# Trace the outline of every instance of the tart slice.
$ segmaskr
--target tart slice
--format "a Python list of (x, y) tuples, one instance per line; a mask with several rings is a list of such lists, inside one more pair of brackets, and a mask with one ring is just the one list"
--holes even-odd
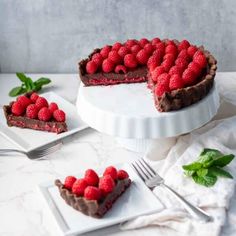
[(65, 122), (66, 116), (64, 112), (58, 108), (57, 104), (53, 102), (49, 104), (45, 98), (40, 96), (36, 93), (29, 93), (18, 97), (16, 101), (13, 101), (8, 105), (3, 106), (4, 113), (9, 127), (14, 126), (21, 128), (27, 128), (36, 130), (52, 132), (58, 133), (67, 132), (67, 126)]
[(117, 171), (115, 167), (110, 166), (105, 169), (102, 177), (99, 177), (95, 171), (91, 169), (86, 170), (84, 177), (78, 179), (73, 176), (67, 176), (63, 184), (59, 179), (55, 180), (55, 184), (58, 188), (61, 196), (65, 201), (69, 205), (75, 209), (86, 215), (96, 218), (100, 218), (104, 216), (109, 209), (111, 209), (116, 200), (123, 194), (130, 185), (131, 181), (128, 174), (125, 170), (121, 170)]
[(192, 45), (186, 40), (179, 41), (166, 39), (162, 40), (156, 38), (149, 40), (144, 38), (140, 40), (128, 40), (122, 44), (117, 42), (113, 45), (107, 45), (100, 49), (95, 49), (88, 57), (79, 63), (79, 74), (81, 79), (85, 86), (108, 85), (112, 85), (124, 83), (133, 83), (148, 82), (148, 88), (153, 92), (155, 106), (159, 111), (164, 112), (181, 109), (197, 102), (206, 96), (212, 88), (217, 67), (217, 61), (203, 46), (199, 47)]

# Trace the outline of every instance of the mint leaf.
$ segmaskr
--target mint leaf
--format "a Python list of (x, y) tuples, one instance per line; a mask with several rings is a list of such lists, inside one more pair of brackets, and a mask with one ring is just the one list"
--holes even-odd
[(24, 89), (21, 87), (17, 87), (13, 88), (9, 93), (9, 96), (14, 97), (18, 95), (22, 94)]
[(50, 79), (42, 77), (43, 78), (40, 78), (33, 83), (38, 86), (42, 86), (50, 83), (52, 81)]
[(208, 174), (208, 169), (204, 168), (202, 168), (200, 169), (196, 172), (199, 177), (202, 177)]
[(199, 176), (195, 174), (195, 175), (192, 176), (192, 177), (195, 182), (196, 183), (204, 186), (209, 187), (213, 186), (216, 182), (217, 181), (217, 177), (216, 176), (207, 174), (208, 175), (203, 176)]
[(206, 163), (211, 161), (211, 160), (215, 159), (223, 154), (219, 151), (215, 149), (213, 149), (205, 148), (201, 153), (199, 157), (198, 162), (203, 163), (205, 163), (206, 165)]
[(190, 171), (186, 170), (184, 173), (187, 177), (191, 177), (195, 172), (196, 171)]
[(234, 158), (234, 155), (232, 154), (228, 154), (230, 155), (225, 155), (218, 158), (219, 159), (214, 160), (213, 165), (216, 166), (223, 167), (230, 163)]
[(17, 77), (24, 83), (28, 80), (27, 77), (24, 73), (16, 73)]
[(209, 171), (209, 174), (222, 177), (229, 178), (233, 179), (233, 176), (228, 172), (218, 167), (210, 167), (208, 171)]
[(202, 166), (202, 164), (198, 162), (195, 162), (191, 163), (192, 164), (182, 166), (183, 169), (189, 171), (195, 171), (199, 170)]

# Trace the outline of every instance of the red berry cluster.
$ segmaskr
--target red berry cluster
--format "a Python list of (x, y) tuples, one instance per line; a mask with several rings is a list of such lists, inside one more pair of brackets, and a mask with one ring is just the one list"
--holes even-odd
[(59, 122), (63, 122), (66, 120), (66, 116), (64, 112), (63, 111), (59, 109), (57, 104), (53, 102), (49, 104), (47, 100), (43, 97), (39, 96), (36, 92), (32, 93), (30, 97), (28, 97), (24, 95), (18, 97), (16, 101), (12, 104), (11, 111), (14, 115), (19, 116), (25, 115), (27, 117), (33, 119), (38, 119), (42, 121), (49, 121), (52, 119), (54, 119)]
[(67, 176), (65, 179), (64, 183), (64, 187), (69, 190), (73, 193), (80, 197), (84, 197), (88, 200), (98, 200), (98, 201), (103, 197), (112, 192), (117, 182), (117, 180), (120, 180), (125, 179), (129, 177), (128, 173), (124, 170), (117, 170), (114, 166), (110, 166), (105, 169), (105, 170), (102, 177), (99, 178), (98, 174), (92, 169), (88, 169), (86, 170), (83, 178), (79, 178), (77, 179), (73, 176)]

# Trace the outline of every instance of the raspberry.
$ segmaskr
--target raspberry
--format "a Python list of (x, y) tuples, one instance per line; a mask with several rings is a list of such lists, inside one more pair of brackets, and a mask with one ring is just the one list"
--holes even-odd
[(177, 50), (176, 46), (175, 46), (171, 44), (169, 44), (165, 49), (165, 53), (167, 54), (171, 53), (169, 54), (172, 54), (176, 56), (177, 54)]
[(193, 56), (193, 61), (197, 56), (201, 55), (204, 55), (202, 51), (200, 50), (199, 50), (195, 52)]
[(89, 170), (86, 170), (84, 177), (84, 178), (88, 184), (89, 185), (93, 186), (97, 186), (99, 182), (99, 178), (96, 172), (92, 169), (87, 169)]
[(118, 171), (117, 174), (118, 179), (121, 180), (125, 179), (129, 177), (128, 173), (126, 171), (121, 169), (121, 170)]
[(169, 75), (174, 75), (175, 74), (182, 75), (182, 71), (179, 67), (175, 65), (176, 66), (171, 67), (171, 69), (169, 71)]
[(101, 199), (102, 195), (101, 190), (98, 188), (93, 186), (89, 186), (85, 188), (84, 193), (84, 197), (88, 200), (97, 200), (97, 201)]
[(176, 75), (172, 75), (170, 79), (169, 86), (170, 90), (174, 90), (179, 89), (184, 87), (184, 83), (180, 75), (178, 74), (174, 74)]
[(177, 58), (175, 62), (176, 65), (182, 70), (184, 70), (188, 65), (188, 61), (187, 61), (183, 58)]
[(110, 51), (111, 51), (111, 47), (108, 45), (107, 45), (101, 49), (100, 53), (105, 60), (107, 58)]
[(33, 103), (35, 103), (39, 96), (38, 94), (34, 92), (34, 93), (31, 94), (30, 98)]
[(197, 77), (201, 72), (201, 67), (199, 66), (200, 65), (194, 62), (191, 62), (188, 66), (188, 68), (194, 72)]
[(84, 195), (84, 191), (88, 185), (86, 181), (83, 179), (77, 179), (74, 183), (72, 187), (72, 192), (78, 196), (82, 196)]
[(111, 60), (115, 65), (116, 63), (116, 65), (121, 63), (122, 61), (122, 59), (119, 55), (117, 51), (112, 50), (112, 51), (109, 52), (108, 59)]
[(60, 122), (64, 122), (66, 119), (66, 115), (63, 111), (58, 109), (57, 111), (56, 109), (53, 113), (53, 116), (56, 121)]
[(206, 58), (204, 55), (196, 55), (198, 56), (194, 57), (193, 62), (197, 63), (201, 68), (202, 68), (206, 67), (207, 63)]
[(20, 95), (17, 99), (18, 102), (22, 104), (21, 105), (25, 108), (29, 105), (31, 104), (31, 100), (27, 97), (23, 95), (21, 97)]
[(173, 62), (175, 61), (175, 55), (171, 53), (167, 53), (169, 54), (165, 54), (165, 57), (164, 55), (163, 60), (169, 60)]
[(155, 55), (152, 56), (148, 59), (147, 66), (151, 72), (158, 66), (160, 65), (161, 61), (159, 56)]
[(196, 51), (198, 50), (196, 46), (194, 46), (192, 45), (188, 47), (187, 51), (188, 55), (192, 58)]
[(126, 41), (125, 46), (130, 49), (131, 47), (137, 44), (137, 41), (133, 39), (130, 39)]
[(149, 43), (149, 40), (145, 38), (143, 38), (139, 40), (139, 44), (142, 48), (143, 47), (148, 43)]
[(118, 50), (118, 54), (123, 58), (125, 58), (123, 57), (131, 51), (127, 48), (127, 47), (123, 46), (119, 48), (121, 49)]
[(38, 109), (40, 109), (44, 107), (48, 107), (48, 103), (46, 99), (43, 97), (38, 97), (38, 98), (35, 103), (35, 105), (36, 105)]
[(97, 71), (98, 65), (99, 64), (97, 64), (93, 61), (89, 61), (88, 63), (87, 61), (86, 68), (86, 72), (89, 74), (93, 74)]
[(195, 73), (191, 70), (190, 69), (186, 69), (183, 73), (182, 78), (184, 82), (185, 85), (192, 85), (195, 81), (196, 77)]
[(95, 53), (92, 57), (92, 61), (96, 63), (98, 68), (100, 65), (101, 67), (102, 61), (103, 63), (103, 58), (101, 54), (99, 53)]
[(166, 46), (171, 45), (176, 46), (173, 40), (167, 39), (165, 41)]
[(39, 120), (44, 121), (49, 121), (51, 119), (52, 115), (52, 112), (48, 109), (50, 108), (44, 107), (40, 109), (38, 113), (38, 116)]
[(115, 68), (115, 73), (119, 74), (123, 74), (127, 73), (127, 68), (123, 65), (117, 65)]
[(159, 43), (160, 42), (162, 41), (158, 38), (153, 38), (151, 41), (152, 45), (155, 45)]
[(113, 50), (118, 51), (122, 46), (123, 45), (119, 42), (117, 42), (113, 44), (112, 49)]
[(190, 60), (190, 58), (188, 54), (186, 49), (183, 49), (183, 51), (182, 49), (178, 55), (178, 58), (182, 58), (188, 61)]
[(11, 108), (11, 112), (15, 115), (18, 116), (22, 115), (25, 111), (25, 107), (23, 106), (22, 105), (20, 102), (16, 101), (17, 102), (14, 102)]
[(156, 88), (155, 89), (155, 94), (160, 97), (161, 96), (166, 92), (169, 92), (170, 90), (168, 85), (164, 84), (157, 84)]
[(67, 189), (71, 190), (74, 183), (75, 183), (76, 179), (74, 176), (67, 176), (65, 179), (64, 183), (64, 187)]
[(159, 42), (161, 43), (156, 44), (156, 49), (160, 50), (163, 56), (165, 52), (165, 43), (163, 42)]
[(172, 66), (174, 62), (174, 61), (171, 60), (171, 59), (167, 59), (163, 61), (161, 65), (163, 66), (166, 72), (168, 72)]
[(35, 104), (31, 104), (27, 106), (26, 111), (26, 116), (29, 118), (34, 119), (38, 117), (38, 109), (36, 105)]
[(190, 45), (190, 43), (186, 40), (182, 40), (178, 46), (178, 50), (180, 51), (184, 49), (187, 49)]
[(152, 74), (152, 80), (156, 82), (158, 81), (158, 77), (162, 74), (165, 73), (165, 70), (163, 66), (159, 66), (157, 67), (153, 70), (151, 76)]
[(137, 61), (134, 55), (132, 54), (127, 54), (124, 58), (124, 65), (129, 68), (133, 68), (137, 67)]
[(56, 110), (58, 109), (58, 105), (56, 103), (52, 102), (51, 104), (50, 102), (49, 108), (52, 113)]
[(137, 53), (136, 58), (139, 63), (139, 64), (144, 65), (146, 64), (149, 58), (149, 56), (146, 50), (144, 49), (141, 50)]
[(153, 55), (154, 56), (158, 56), (161, 62), (161, 60), (164, 54), (162, 51), (163, 50), (157, 49), (153, 52), (152, 56)]
[(137, 45), (132, 46), (130, 50), (131, 50), (132, 54), (136, 55), (142, 48), (141, 49), (140, 45), (136, 44)]
[(112, 71), (113, 71), (114, 67), (114, 63), (109, 59), (105, 59), (102, 64), (102, 68), (103, 72), (108, 73)]
[(106, 175), (102, 177), (99, 182), (99, 188), (102, 192), (105, 196), (106, 195), (111, 192), (112, 192), (115, 186), (115, 183), (113, 179), (110, 175)]
[(110, 175), (115, 181), (117, 178), (117, 171), (115, 167), (111, 166), (110, 166), (106, 168), (103, 174), (103, 176), (108, 175)]
[(162, 73), (157, 79), (157, 83), (159, 84), (163, 84), (164, 85), (169, 86), (170, 75), (166, 73)]
[(151, 55), (154, 49), (153, 45), (151, 43), (147, 43), (144, 47), (145, 51), (150, 55)]

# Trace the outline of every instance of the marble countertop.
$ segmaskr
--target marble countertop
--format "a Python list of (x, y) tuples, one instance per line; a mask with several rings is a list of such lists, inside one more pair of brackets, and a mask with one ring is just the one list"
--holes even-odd
[[(45, 181), (70, 174), (72, 175), (92, 166), (94, 168), (122, 162), (130, 162), (140, 156), (139, 154), (126, 150), (116, 143), (114, 138), (100, 133), (90, 128), (64, 139), (62, 148), (58, 151), (48, 156), (47, 160), (37, 161), (32, 161), (21, 155), (11, 155), (1, 156), (0, 161), (0, 236), (50, 236), (59, 235), (59, 232), (50, 214), (37, 189), (38, 184)], [(79, 84), (79, 80), (77, 74), (43, 74), (44, 77), (49, 77), (52, 81), (51, 85), (44, 89), (43, 92), (51, 91), (55, 92), (69, 101), (75, 103)], [(134, 235), (164, 235), (165, 229), (154, 227), (129, 231), (120, 231), (117, 226), (111, 227), (86, 234), (87, 235), (129, 235), (132, 233)], [(8, 95), (8, 91), (19, 83), (18, 79), (16, 78), (15, 74), (0, 74), (0, 106), (8, 103), (11, 99)], [(217, 73), (217, 80), (229, 78), (236, 78), (236, 73)], [(14, 146), (13, 144), (0, 135), (0, 140), (1, 148), (10, 148)], [(34, 79), (42, 76), (42, 74), (29, 75)], [(233, 235), (233, 231), (227, 230), (229, 234)], [(236, 91), (236, 82), (234, 88)], [(175, 231), (172, 235), (176, 235)]]

